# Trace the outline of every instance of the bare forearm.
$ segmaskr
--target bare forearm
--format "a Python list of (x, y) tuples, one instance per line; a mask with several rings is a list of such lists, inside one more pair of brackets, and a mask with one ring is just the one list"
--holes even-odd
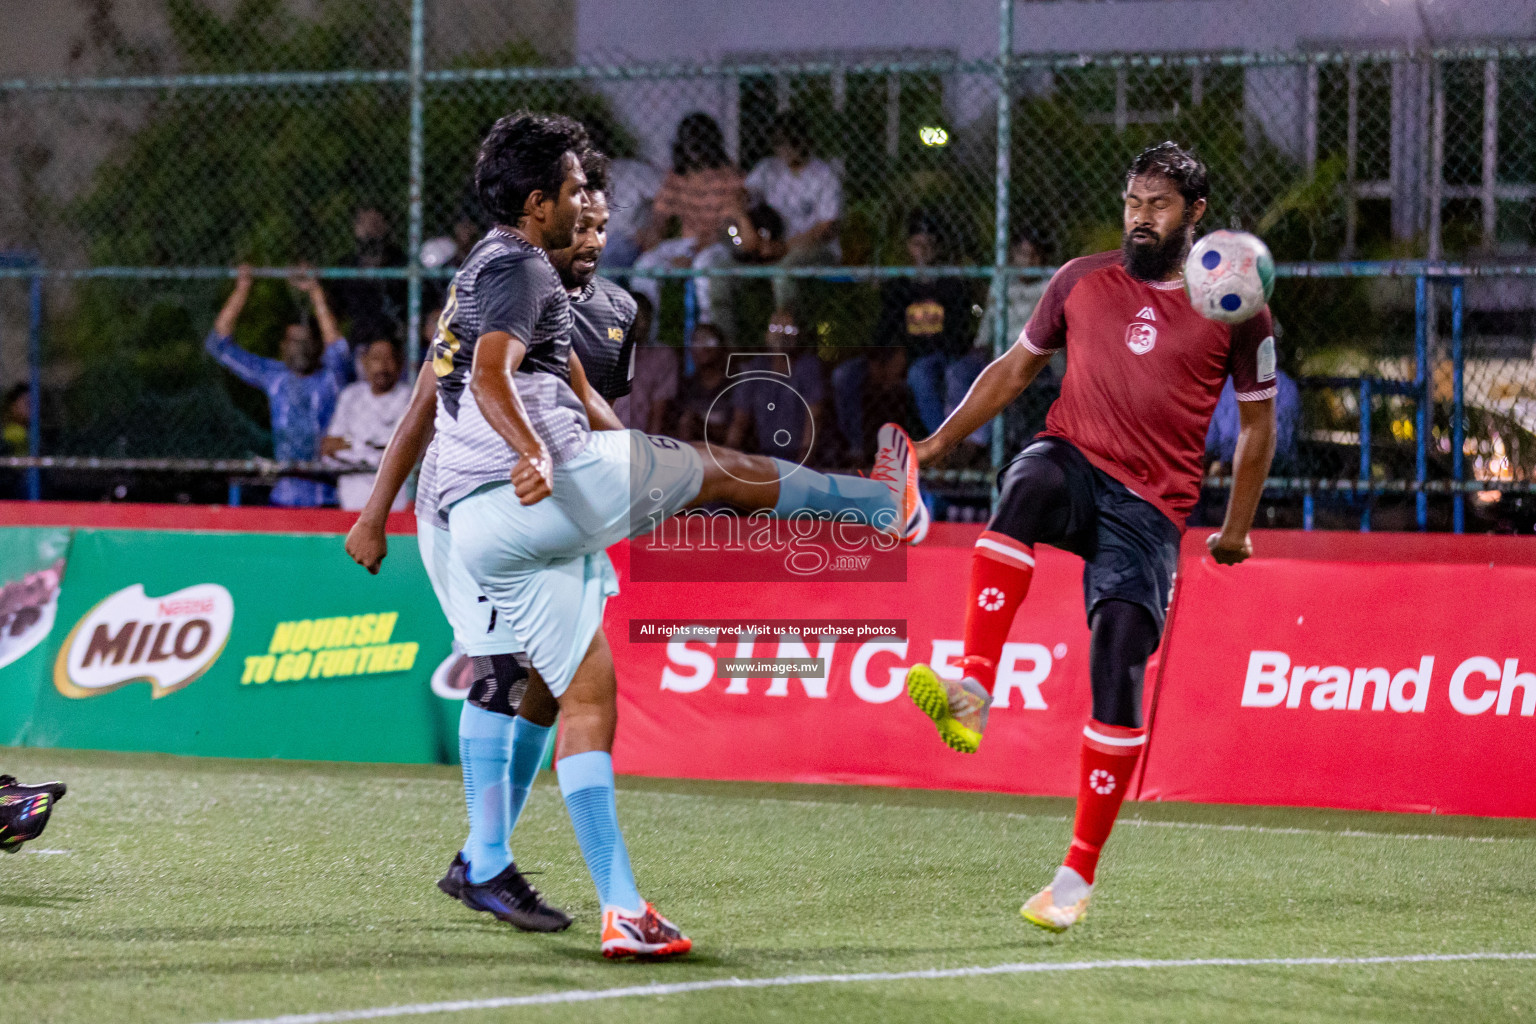
[(429, 362), (419, 373), (409, 406), (393, 432), (380, 461), (371, 492), (361, 514), (361, 518), (382, 520), (389, 512), (400, 490), (429, 445), (435, 429), (436, 395), (435, 376)]
[(316, 283), (309, 294), (314, 308), (316, 320), (321, 332), (323, 343), (328, 345), (342, 337), (338, 324), (330, 307), (323, 287)]
[(961, 403), (934, 434), (919, 445), (919, 460), (925, 460), (942, 453), (993, 419), (1022, 393), (1049, 361), (1049, 356), (1041, 356), (1016, 344), (986, 367), (974, 382)]
[(1272, 417), (1269, 421), (1244, 426), (1239, 432), (1233, 463), (1233, 482), (1221, 535), (1232, 539), (1246, 537), (1252, 526), (1275, 451), (1275, 430)]
[(215, 332), (224, 336), (233, 335), (238, 318), (249, 296), (249, 285), (244, 283), (237, 283), (236, 287), (224, 304), (216, 318), (214, 325)]

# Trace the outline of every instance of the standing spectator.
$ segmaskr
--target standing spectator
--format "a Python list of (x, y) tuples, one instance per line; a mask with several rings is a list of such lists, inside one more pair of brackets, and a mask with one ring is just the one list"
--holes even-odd
[(667, 435), (672, 429), (679, 390), (680, 364), (678, 349), (649, 341), (652, 319), (651, 301), (644, 295), (635, 293), (637, 312), (630, 331), (637, 340), (632, 352), (635, 363), (631, 392), (612, 403), (615, 413), (626, 427), (657, 435)]
[[(888, 281), (881, 289), (881, 306), (873, 338), (876, 354), (848, 359), (833, 372), (833, 387), (838, 423), (846, 441), (858, 452), (866, 451), (864, 404), (872, 376), (881, 380), (897, 375), (901, 366), (926, 432), (933, 432), (964, 395), (987, 361), (974, 350), (970, 290), (960, 278), (919, 276)], [(940, 228), (926, 211), (917, 210), (909, 217), (906, 247), (911, 266), (922, 268), (936, 263), (940, 248)], [(970, 442), (984, 445), (989, 434), (989, 426), (971, 435)], [(887, 414), (884, 419), (901, 419), (899, 415)]]
[(31, 410), (30, 389), (26, 383), (17, 383), (6, 390), (0, 415), (4, 419), (0, 429), (0, 452), (8, 456), (26, 456), (29, 452)]
[[(288, 325), (281, 346), (281, 361), (260, 357), (241, 348), (232, 338), (237, 321), (250, 294), (252, 279), (250, 266), (241, 266), (232, 292), (205, 341), (205, 349), (227, 369), (249, 385), (260, 388), (268, 397), (275, 458), (281, 461), (312, 461), (320, 456), (320, 439), (331, 417), (340, 391), (347, 381), (351, 360), (348, 343), (341, 335), (320, 284), (310, 275), (297, 276), (289, 282), (310, 298), (323, 342), (305, 322)], [(292, 507), (311, 507), (335, 503), (334, 488), (317, 480), (286, 476), (279, 479), (271, 492), (271, 504)]]
[[(784, 267), (839, 263), (841, 254), (837, 233), (842, 201), (840, 176), (830, 164), (811, 155), (809, 131), (802, 114), (790, 111), (779, 114), (773, 126), (774, 155), (759, 162), (744, 181), (751, 198), (769, 204), (784, 220), (786, 254), (777, 262)], [(775, 305), (780, 309), (795, 305), (797, 281), (788, 277), (774, 278)]]
[[(747, 207), (743, 175), (726, 151), (719, 124), (705, 112), (693, 112), (682, 119), (673, 142), (673, 169), (664, 179), (654, 201), (651, 220), (641, 235), (642, 248), (646, 250), (634, 263), (637, 270), (692, 266), (696, 270), (728, 265), (733, 257), (724, 239), (726, 227)], [(723, 278), (703, 278), (694, 284), (699, 320), (724, 327), (721, 315), (729, 304), (729, 281)], [(659, 282), (654, 279), (636, 279), (634, 289), (650, 297), (654, 310), (659, 304)], [(679, 225), (679, 237), (662, 240), (669, 219), (676, 217)]]
[[(341, 508), (354, 511), (363, 509), (369, 496), (383, 451), (410, 402), (411, 389), (401, 378), (401, 358), (394, 337), (376, 335), (361, 347), (363, 378), (342, 390), (321, 445), (322, 456), (342, 469), (337, 482), (337, 491)], [(391, 512), (406, 509), (408, 496), (403, 488), (396, 496)]]
[(821, 422), (826, 390), (824, 366), (815, 351), (805, 346), (808, 337), (791, 309), (781, 308), (773, 313), (766, 330), (765, 343), (770, 353), (752, 358), (744, 372), (751, 375), (732, 390), (736, 406), (746, 412), (748, 418), (734, 420), (726, 446), (744, 450), (747, 428), (755, 432), (755, 452), (799, 463), (809, 457), (815, 439), (817, 422)]
[[(374, 323), (404, 321), (406, 311), (406, 282), (398, 279), (352, 279), (341, 282), (337, 289), (341, 314), (351, 324), (363, 321)], [(353, 221), (354, 251), (342, 265), (364, 269), (379, 269), (403, 267), (407, 264), (406, 252), (393, 239), (389, 223), (382, 210), (370, 204), (359, 208)]]
[[(1013, 344), (1046, 290), (1048, 278), (1027, 279), (1014, 277), (1008, 279), (1006, 288), (1007, 328), (1006, 344)], [(1010, 266), (1024, 268), (1040, 267), (1043, 263), (1040, 248), (1026, 230), (1020, 230), (1015, 235), (1009, 250)], [(986, 352), (992, 352), (998, 308), (996, 293), (989, 291), (988, 301), (976, 338), (976, 348)]]
[(679, 402), (678, 438), (687, 441), (703, 440), (722, 445), (730, 436), (741, 436), (750, 420), (746, 411), (737, 407), (730, 398), (722, 398), (722, 394), (729, 385), (727, 352), (722, 335), (713, 324), (701, 323), (696, 326), (691, 346), (695, 371), (683, 381)]

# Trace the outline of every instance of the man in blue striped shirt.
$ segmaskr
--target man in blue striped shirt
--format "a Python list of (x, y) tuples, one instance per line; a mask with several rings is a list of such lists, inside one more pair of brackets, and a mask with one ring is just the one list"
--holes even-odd
[[(295, 276), (290, 283), (310, 297), (322, 340), (317, 340), (312, 326), (295, 322), (286, 328), (278, 360), (258, 356), (240, 347), (232, 337), (237, 320), (250, 294), (252, 279), (251, 268), (243, 265), (238, 269), (236, 284), (205, 341), (205, 349), (228, 370), (251, 386), (260, 388), (268, 397), (275, 458), (280, 461), (311, 461), (320, 458), (320, 441), (330, 420), (340, 392), (352, 375), (350, 347), (340, 332), (319, 282), (310, 275)], [(318, 480), (286, 476), (279, 478), (271, 493), (271, 504), (290, 507), (312, 507), (337, 503), (334, 487)]]

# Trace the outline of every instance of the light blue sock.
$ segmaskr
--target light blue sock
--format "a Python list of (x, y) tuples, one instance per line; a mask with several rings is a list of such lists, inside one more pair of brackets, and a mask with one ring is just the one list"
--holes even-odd
[(779, 470), (779, 497), (773, 511), (777, 518), (787, 518), (800, 509), (836, 514), (851, 509), (859, 513), (862, 522), (875, 525), (888, 521), (897, 513), (896, 503), (889, 487), (884, 482), (846, 474), (825, 474), (778, 459), (772, 459)]
[(496, 876), (512, 862), (508, 841), (511, 821), (509, 771), (510, 753), (514, 719), (482, 709), (466, 701), (462, 707), (459, 727), (460, 755), (470, 830), (462, 853), (468, 864), (468, 880), (478, 885)]
[(532, 785), (543, 760), (554, 726), (539, 726), (519, 716), (514, 721), (511, 741), (509, 834), (514, 830), (530, 793)]
[(583, 855), (597, 889), (602, 907), (613, 906), (636, 913), (643, 910), (644, 902), (637, 890), (626, 847), (617, 822), (611, 754), (600, 751), (589, 751), (560, 759), (557, 765), (558, 781)]

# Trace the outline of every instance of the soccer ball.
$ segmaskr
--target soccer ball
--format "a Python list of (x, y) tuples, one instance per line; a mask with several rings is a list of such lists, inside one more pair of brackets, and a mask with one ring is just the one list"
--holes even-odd
[(1184, 276), (1187, 293), (1196, 311), (1210, 320), (1231, 324), (1241, 323), (1255, 315), (1263, 308), (1273, 290), (1274, 264), (1268, 248), (1257, 236), (1240, 231), (1218, 230), (1205, 236), (1192, 249), (1185, 262)]

